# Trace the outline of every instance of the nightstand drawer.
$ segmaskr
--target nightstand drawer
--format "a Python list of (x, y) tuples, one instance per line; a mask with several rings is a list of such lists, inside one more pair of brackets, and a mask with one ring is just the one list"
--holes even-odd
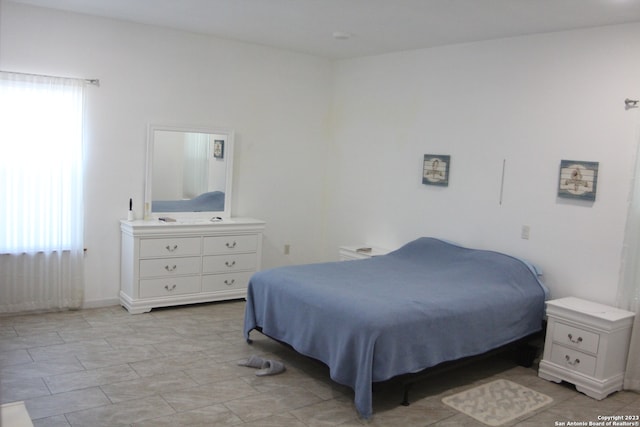
[(147, 298), (168, 296), (167, 297), (183, 294), (197, 293), (201, 291), (201, 283), (200, 276), (189, 276), (185, 277), (181, 277), (157, 279), (146, 279), (140, 280), (140, 298)]
[(174, 257), (176, 258), (152, 259), (140, 260), (140, 277), (161, 277), (163, 276), (168, 277), (177, 275), (196, 274), (200, 273), (200, 257)]
[(551, 362), (568, 369), (576, 371), (586, 375), (592, 376), (595, 374), (596, 358), (588, 354), (565, 347), (557, 344), (553, 344), (551, 352)]
[(175, 256), (196, 255), (200, 255), (200, 245), (201, 239), (198, 237), (188, 237), (186, 238), (162, 238), (140, 239), (140, 257), (158, 257)]
[(556, 322), (553, 335), (553, 340), (565, 346), (596, 354), (598, 350), (599, 336), (597, 333), (592, 332), (573, 326), (568, 325), (560, 322)]
[(203, 252), (205, 255), (212, 254), (216, 254), (236, 252), (255, 252), (257, 249), (258, 235), (236, 235), (234, 236), (227, 236), (205, 237), (204, 242)]

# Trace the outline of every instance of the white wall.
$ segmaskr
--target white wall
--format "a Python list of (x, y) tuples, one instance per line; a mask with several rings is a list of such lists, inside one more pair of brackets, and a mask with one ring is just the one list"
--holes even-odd
[[(143, 205), (146, 123), (228, 127), (236, 130), (233, 214), (266, 219), (263, 267), (336, 258), (338, 245), (368, 243), (394, 248), (421, 235), (448, 238), (469, 246), (504, 251), (529, 258), (544, 268), (547, 282), (555, 297), (573, 294), (609, 304), (615, 300), (631, 172), (638, 138), (639, 110), (624, 111), (623, 99), (640, 97), (640, 25), (636, 24), (498, 40), (332, 62), (299, 54), (159, 28), (30, 7), (0, 0), (0, 69), (101, 79), (101, 88), (89, 87), (86, 157), (86, 189), (87, 301), (89, 305), (116, 300), (119, 284), (119, 218), (124, 216), (131, 196), (139, 213)], [(598, 192), (595, 204), (556, 198), (558, 170), (561, 159), (600, 161)], [(427, 153), (452, 155), (449, 188), (421, 185), (422, 157)], [(503, 204), (498, 203), (503, 158), (507, 160)], [(530, 240), (520, 240), (521, 225), (531, 226)], [(283, 244), (291, 243), (292, 255), (282, 255)]]
[[(531, 259), (545, 270), (545, 278), (555, 298), (571, 294), (607, 303), (615, 302), (629, 189), (640, 120), (640, 110), (624, 111), (624, 98), (640, 98), (640, 24), (529, 36), (341, 61), (336, 66), (332, 122), (334, 133), (330, 150), (327, 217), (328, 251), (341, 244), (366, 243), (394, 248), (419, 236), (434, 236), (453, 240), (468, 246), (503, 251)], [(594, 204), (556, 198), (560, 160), (600, 161), (597, 195)], [(423, 154), (451, 154), (450, 184), (446, 189), (421, 184)], [(503, 203), (499, 204), (500, 184), (503, 159), (507, 159)], [(521, 225), (530, 225), (530, 240), (520, 239)]]
[[(322, 211), (325, 162), (328, 132), (326, 125), (330, 99), (331, 62), (314, 57), (171, 30), (20, 5), (4, 0), (0, 4), (0, 70), (101, 79), (100, 88), (88, 87), (86, 162), (86, 296), (87, 306), (116, 301), (119, 289), (119, 218), (125, 218), (129, 197), (133, 198), (136, 212), (143, 212), (146, 127), (148, 123), (233, 128), (236, 132), (232, 215), (257, 217), (267, 222), (262, 264), (266, 267), (288, 263), (320, 259), (322, 251), (322, 221), (307, 221)], [(292, 253), (288, 258), (281, 253), (284, 243), (291, 243)]]

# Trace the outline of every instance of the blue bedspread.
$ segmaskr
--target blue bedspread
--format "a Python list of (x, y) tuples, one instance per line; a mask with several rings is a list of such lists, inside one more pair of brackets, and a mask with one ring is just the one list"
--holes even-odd
[(324, 362), (330, 369), (330, 376), (334, 381), (354, 388), (356, 408), (363, 418), (372, 416), (372, 383), (389, 379), (400, 374), (416, 372), (440, 363), (486, 352), (540, 330), (543, 318), (545, 293), (536, 276), (524, 262), (500, 253), (463, 248), (434, 238), (420, 238), (387, 255), (364, 260), (282, 267), (255, 273), (249, 284), (244, 324), (245, 338), (258, 326), (266, 335), (289, 344), (298, 352)]
[(225, 199), (225, 192), (214, 191), (201, 194), (191, 199), (183, 200), (156, 200), (152, 201), (152, 212), (197, 212), (220, 211), (224, 211)]

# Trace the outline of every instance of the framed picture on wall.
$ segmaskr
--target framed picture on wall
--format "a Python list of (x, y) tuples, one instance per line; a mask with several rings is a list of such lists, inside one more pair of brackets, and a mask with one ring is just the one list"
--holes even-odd
[(220, 159), (224, 158), (224, 140), (214, 140), (214, 157)]
[(440, 155), (424, 154), (422, 183), (428, 185), (448, 186), (449, 179), (450, 159), (450, 155)]
[(558, 196), (560, 197), (594, 201), (596, 196), (599, 162), (561, 160), (558, 189)]

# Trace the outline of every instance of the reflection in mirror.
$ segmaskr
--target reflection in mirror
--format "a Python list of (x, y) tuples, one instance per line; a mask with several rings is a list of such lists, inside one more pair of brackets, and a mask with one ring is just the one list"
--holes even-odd
[(150, 126), (147, 159), (147, 178), (145, 208), (150, 210), (150, 215), (155, 217), (165, 213), (182, 214), (189, 216), (208, 216), (215, 215), (230, 216), (233, 143), (233, 132), (213, 129), (192, 129), (157, 126)]

